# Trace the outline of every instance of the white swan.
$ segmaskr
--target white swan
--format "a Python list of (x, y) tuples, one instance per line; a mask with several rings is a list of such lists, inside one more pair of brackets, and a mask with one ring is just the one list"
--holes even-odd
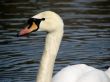
[(41, 59), (39, 71), (37, 77), (37, 81), (35, 82), (110, 82), (110, 69), (109, 69), (105, 72), (89, 66), (84, 64), (80, 64), (69, 66), (68, 66), (64, 68), (53, 77), (53, 79), (52, 80), (53, 69), (55, 61), (60, 44), (60, 42), (61, 42), (64, 30), (63, 29), (64, 26), (63, 21), (60, 16), (55, 13), (51, 11), (44, 11), (46, 12), (42, 12), (34, 16), (30, 19), (29, 18), (28, 23), (29, 25), (25, 27), (27, 28), (22, 29), (19, 33), (20, 36), (27, 34), (37, 29), (39, 31), (46, 31), (47, 33), (45, 45), (45, 48)]

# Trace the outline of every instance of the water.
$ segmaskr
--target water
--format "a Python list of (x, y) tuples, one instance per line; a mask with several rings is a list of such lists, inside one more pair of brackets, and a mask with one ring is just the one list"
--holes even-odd
[(26, 23), (27, 19), (39, 12), (47, 10), (51, 10), (56, 12), (63, 18), (65, 25), (65, 32), (63, 40), (57, 57), (55, 66), (54, 70), (54, 74), (55, 73), (65, 66), (75, 64), (84, 63), (102, 70), (106, 70), (110, 64), (110, 4), (109, 6), (110, 1), (108, 0), (63, 0), (65, 1), (59, 0), (44, 0), (46, 1), (38, 0), (8, 0), (0, 0), (0, 82), (35, 82), (35, 80), (38, 69), (41, 56), (43, 50), (44, 44), (45, 33), (39, 32), (35, 32), (30, 35), (30, 37), (22, 37), (20, 38), (16, 37), (17, 32), (24, 26), (26, 25)]

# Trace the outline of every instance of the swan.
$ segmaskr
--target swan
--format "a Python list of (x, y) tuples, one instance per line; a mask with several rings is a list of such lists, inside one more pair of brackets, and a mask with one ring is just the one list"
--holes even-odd
[(37, 30), (40, 31), (46, 31), (47, 33), (47, 35), (45, 41), (45, 45), (43, 54), (41, 59), (40, 66), (39, 68), (36, 82), (110, 82), (110, 68), (106, 71), (102, 71), (93, 67), (89, 66), (85, 64), (82, 64), (70, 65), (62, 69), (56, 74), (52, 77), (54, 65), (58, 50), (63, 36), (64, 30), (63, 31), (64, 25), (62, 18), (59, 15), (52, 11), (44, 11), (34, 16), (28, 20), (28, 25), (19, 32), (18, 35), (21, 36), (25, 35)]

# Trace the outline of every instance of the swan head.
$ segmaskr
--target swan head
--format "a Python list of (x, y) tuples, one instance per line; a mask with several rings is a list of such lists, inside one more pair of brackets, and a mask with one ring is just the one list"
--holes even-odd
[(42, 12), (30, 18), (27, 23), (28, 23), (28, 25), (20, 31), (18, 35), (21, 36), (26, 35), (34, 31), (38, 31), (36, 30), (40, 31), (53, 32), (59, 31), (63, 31), (63, 26), (64, 26), (62, 18), (57, 14), (55, 12), (49, 11), (45, 11), (43, 12)]

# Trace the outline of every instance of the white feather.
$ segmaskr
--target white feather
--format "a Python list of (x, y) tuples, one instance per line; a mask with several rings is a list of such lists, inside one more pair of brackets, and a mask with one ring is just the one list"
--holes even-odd
[(56, 74), (53, 78), (52, 82), (110, 82), (110, 80), (106, 74), (105, 73), (105, 72), (92, 67), (84, 64), (76, 64), (78, 65), (74, 65), (68, 66), (64, 68)]

